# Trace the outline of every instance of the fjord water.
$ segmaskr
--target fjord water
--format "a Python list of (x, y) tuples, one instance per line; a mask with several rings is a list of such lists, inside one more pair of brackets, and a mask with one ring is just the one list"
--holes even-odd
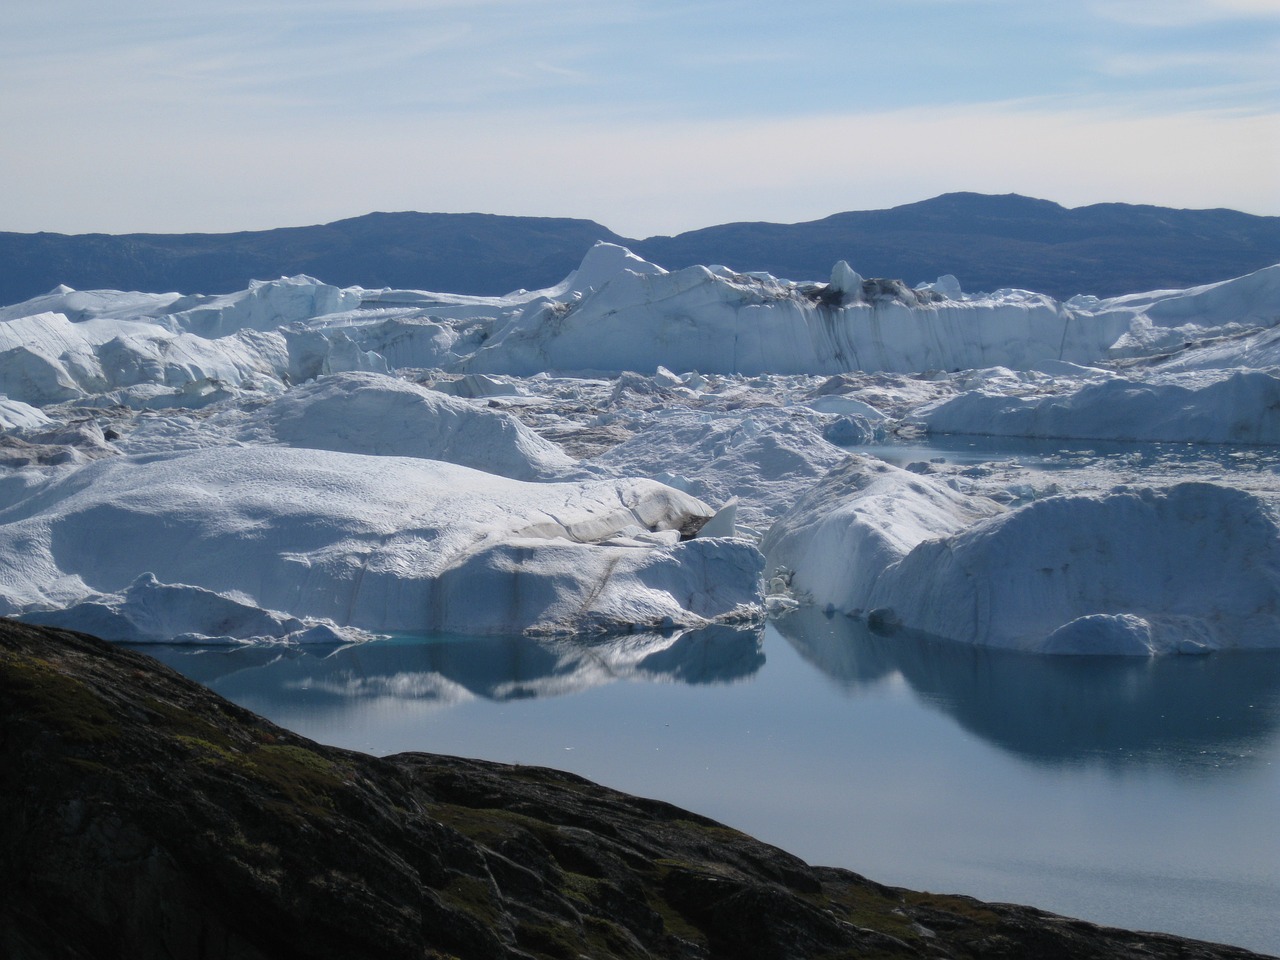
[(1166, 931), (1280, 953), (1280, 652), (1156, 658), (1036, 657), (901, 636), (877, 636), (853, 620), (801, 610), (759, 631), (720, 627), (670, 638), (646, 634), (600, 641), (441, 637), (402, 638), (344, 647), (146, 647), (146, 651), (258, 713), (316, 740), (379, 754), (421, 750), (566, 769), (629, 792), (667, 800), (735, 826), (817, 863), (849, 867), (882, 882), (1030, 904), (1107, 924)]

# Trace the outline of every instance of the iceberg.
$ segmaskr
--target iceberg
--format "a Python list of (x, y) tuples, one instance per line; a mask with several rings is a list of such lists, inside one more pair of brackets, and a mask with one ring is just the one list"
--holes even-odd
[(903, 629), (961, 642), (1043, 653), (1143, 655), (1275, 646), (1280, 635), (1280, 531), (1269, 503), (1255, 494), (1210, 483), (1185, 482), (1158, 489), (1120, 489), (1100, 494), (1068, 494), (1039, 499), (1010, 511), (983, 497), (965, 496), (927, 477), (868, 461), (855, 461), (826, 477), (771, 529), (762, 545), (770, 575), (787, 577), (793, 590), (805, 592), (816, 606), (860, 617), (881, 630)]
[[(694, 266), (672, 273), (640, 261), (624, 249), (601, 244), (591, 253), (593, 286), (567, 296), (564, 284), (496, 319), (491, 337), (463, 365), (468, 371), (530, 375), (543, 370), (616, 372), (660, 367), (716, 373), (837, 373), (849, 371), (894, 371), (955, 370), (1002, 366), (1023, 370), (1052, 360), (1083, 364), (1181, 345), (1185, 340), (1275, 325), (1280, 318), (1280, 266), (1203, 288), (1108, 300), (1076, 298), (1066, 303), (1026, 291), (1008, 290), (965, 296), (951, 277), (913, 291), (898, 281), (865, 280), (841, 260), (827, 284), (800, 284)], [(612, 275), (600, 267), (618, 264)]]
[(95, 596), (64, 609), (31, 612), (20, 617), (26, 622), (87, 632), (106, 640), (136, 643), (225, 644), (264, 642), (306, 643), (336, 643), (368, 640), (370, 635), (360, 630), (340, 627), (329, 620), (300, 619), (258, 607), (229, 596), (190, 585), (162, 583), (149, 571), (118, 593)]
[(170, 304), (167, 320), (181, 330), (212, 339), (247, 330), (269, 331), (285, 325), (358, 308), (362, 299), (359, 291), (334, 287), (303, 275), (271, 281), (254, 281), (247, 290), (222, 296), (182, 298)]
[(1004, 508), (987, 498), (966, 496), (937, 481), (865, 456), (851, 456), (810, 488), (770, 527), (761, 544), (768, 576), (785, 580), (791, 591), (820, 608), (860, 615), (870, 613), (872, 592), (885, 570), (905, 557), (915, 546), (929, 539), (960, 532), (977, 521), (1002, 513)]
[(22, 401), (13, 400), (0, 396), (0, 430), (15, 431), (45, 427), (54, 422), (38, 408)]
[[(752, 619), (760, 614), (760, 554), (745, 540), (685, 540), (715, 511), (686, 494), (648, 480), (597, 480), (572, 483), (525, 483), (442, 462), (281, 447), (232, 447), (100, 460), (56, 478), (0, 512), (0, 612), (11, 615), (63, 610), (119, 593), (112, 610), (138, 602), (128, 590), (142, 574), (162, 570), (164, 582), (200, 588), (266, 611), (373, 632), (551, 633), (624, 631)], [(669, 533), (670, 542), (635, 544), (631, 529)]]
[(901, 612), (901, 623), (929, 634), (970, 642), (1053, 653), (1146, 654), (1273, 646), (1280, 635), (1280, 530), (1265, 503), (1256, 495), (1207, 483), (1181, 483), (1162, 489), (1121, 490), (1100, 496), (1060, 496), (1037, 501), (956, 535), (920, 544), (878, 583), (869, 602)]
[(243, 431), (250, 435), (262, 424), (277, 441), (295, 447), (377, 455), (412, 457), (455, 463), (516, 480), (568, 479), (588, 473), (558, 447), (539, 436), (509, 414), (473, 405), (394, 377), (370, 373), (344, 373), (321, 378), (287, 392), (253, 415)]
[[(304, 275), (256, 283), (223, 295), (56, 290), (0, 311), (0, 611), (151, 640), (161, 632), (233, 642), (449, 629), (469, 633), (591, 633), (684, 629), (761, 615), (765, 571), (773, 608), (803, 600), (892, 629), (1040, 652), (1156, 653), (1270, 644), (1267, 540), (1280, 463), (1280, 265), (1204, 287), (1062, 302), (1027, 290), (966, 293), (952, 275), (919, 286), (863, 275), (842, 259), (825, 279), (794, 281), (718, 265), (669, 271), (617, 245), (597, 244), (561, 283), (500, 297), (334, 286)], [(902, 470), (885, 462), (927, 432), (936, 446), (944, 435), (1229, 445), (1229, 453), (1104, 456), (1091, 451), (1047, 468), (922, 452)], [(1214, 555), (1195, 510), (1228, 523), (1219, 563), (1240, 590), (1200, 587), (1167, 556)], [(1051, 588), (1014, 577), (1009, 558), (1055, 570), (1054, 550), (1115, 588), (1103, 597), (1069, 579)], [(1105, 562), (1107, 550), (1182, 587), (1177, 596)], [(1056, 540), (1051, 523), (1095, 532), (1096, 553)], [(1010, 621), (972, 611), (996, 596)]]
[(671, 468), (687, 469), (696, 463), (697, 480), (687, 482), (686, 491), (708, 502), (722, 504), (736, 497), (741, 523), (764, 528), (787, 507), (799, 488), (814, 482), (847, 457), (847, 452), (823, 437), (824, 418), (800, 412), (763, 407), (742, 415), (683, 414), (677, 412), (662, 419), (593, 460), (617, 476), (646, 476), (658, 479)]
[(281, 372), (289, 369), (286, 342), (279, 334), (240, 334), (215, 340), (170, 331), (147, 322), (117, 319), (90, 319), (75, 324), (59, 313), (43, 313), (0, 322), (0, 389), (11, 398), (42, 406), (146, 384), (178, 390), (196, 381), (214, 381), (236, 386), (279, 380)]

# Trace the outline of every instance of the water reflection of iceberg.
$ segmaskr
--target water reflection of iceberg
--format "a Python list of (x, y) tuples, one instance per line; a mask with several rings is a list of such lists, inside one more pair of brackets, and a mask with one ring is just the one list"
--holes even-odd
[(366, 698), (410, 699), (446, 705), (477, 697), (501, 701), (565, 695), (623, 679), (706, 684), (732, 682), (750, 677), (763, 666), (762, 627), (713, 626), (669, 634), (643, 633), (591, 640), (484, 637), (399, 638), (338, 647), (300, 646), (261, 646), (202, 648), (186, 646), (147, 646), (143, 651), (235, 701), (270, 699), (275, 704), (319, 705), (328, 702)]
[(1124, 658), (1102, 657), (1045, 657), (901, 635), (885, 636), (872, 633), (863, 622), (804, 608), (774, 624), (803, 658), (850, 691), (901, 675), (921, 700), (953, 717), (963, 728), (1016, 755), (1048, 764), (1094, 763), (1112, 767), (1167, 766), (1189, 772), (1210, 767), (1245, 766), (1275, 738), (1280, 725), (1280, 653), (1273, 651), (1221, 653), (1200, 657)]

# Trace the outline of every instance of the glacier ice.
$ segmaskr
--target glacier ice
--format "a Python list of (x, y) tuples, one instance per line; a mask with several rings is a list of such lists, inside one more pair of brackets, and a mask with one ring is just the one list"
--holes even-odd
[[(914, 287), (837, 262), (826, 280), (794, 281), (719, 265), (668, 271), (616, 245), (597, 244), (560, 284), (501, 297), (331, 286), (310, 277), (278, 278), (229, 295), (57, 290), (0, 310), (0, 610), (149, 641), (163, 634), (228, 642), (349, 638), (402, 630), (551, 633), (676, 629), (761, 615), (765, 588), (892, 628), (1043, 652), (1144, 654), (1280, 644), (1268, 618), (1280, 434), (1280, 265), (1204, 287), (1060, 302), (1027, 290), (966, 293), (951, 275)], [(1080, 450), (1041, 467), (1012, 455), (895, 457), (915, 444), (973, 435), (1138, 444), (1123, 455)], [(1210, 589), (1169, 558), (1211, 556), (1224, 578)], [(1067, 565), (1074, 575), (1029, 575)]]

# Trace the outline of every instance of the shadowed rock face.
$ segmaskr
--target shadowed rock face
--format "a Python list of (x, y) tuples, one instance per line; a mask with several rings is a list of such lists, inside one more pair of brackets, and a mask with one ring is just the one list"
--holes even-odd
[(1162, 936), (1111, 930), (1025, 908), (883, 887), (847, 871), (814, 867), (740, 833), (663, 803), (630, 797), (559, 772), (416, 753), (381, 759), (313, 744), (229, 703), (150, 659), (80, 634), (0, 622), (0, 956), (19, 958), (359, 958), (936, 956), (941, 957), (1247, 957), (1248, 952)]

